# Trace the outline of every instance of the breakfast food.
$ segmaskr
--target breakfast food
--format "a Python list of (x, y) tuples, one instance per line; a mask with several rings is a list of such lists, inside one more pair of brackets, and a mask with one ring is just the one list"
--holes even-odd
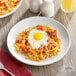
[(13, 11), (15, 7), (16, 7), (20, 0), (0, 0), (0, 16), (4, 15), (12, 11), (12, 9)]
[(42, 26), (44, 25), (37, 25), (37, 26), (30, 28), (28, 28), (24, 31), (23, 31), (17, 35), (16, 41), (15, 41), (14, 45), (15, 49), (17, 52), (22, 54), (26, 56), (27, 59), (35, 61), (42, 61), (50, 57), (58, 55), (60, 50), (61, 42), (59, 38), (57, 36), (57, 31), (51, 28), (50, 26), (46, 25)]

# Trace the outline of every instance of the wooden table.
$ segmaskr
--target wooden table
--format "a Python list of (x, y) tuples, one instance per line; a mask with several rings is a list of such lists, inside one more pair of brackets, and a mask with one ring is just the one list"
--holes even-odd
[[(60, 6), (59, 0), (55, 0), (55, 13), (56, 11), (54, 18), (55, 19), (57, 20), (66, 26), (66, 27), (69, 31), (71, 36), (72, 41), (71, 46), (68, 53), (67, 54), (63, 59), (58, 62), (55, 63), (50, 65), (39, 67), (32, 66), (26, 65), (24, 66), (33, 73), (36, 75), (34, 76), (76, 76), (76, 12), (69, 14), (65, 14), (67, 13), (62, 12), (62, 9), (61, 11), (59, 4)], [(23, 0), (23, 2), (20, 8), (13, 14), (5, 18), (1, 19), (0, 20), (0, 47), (6, 51), (8, 52), (7, 45), (6, 46), (7, 35), (11, 27), (15, 25), (16, 23), (25, 18), (32, 16), (36, 16), (38, 14), (34, 14), (30, 12), (29, 13), (28, 7), (29, 9), (29, 0)]]

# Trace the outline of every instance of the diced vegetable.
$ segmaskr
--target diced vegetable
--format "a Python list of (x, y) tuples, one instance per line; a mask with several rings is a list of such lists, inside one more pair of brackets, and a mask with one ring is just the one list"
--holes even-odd
[(38, 53), (41, 54), (43, 52), (41, 51)]
[(39, 30), (44, 31), (43, 27), (38, 27), (40, 28), (36, 28)]
[(48, 39), (47, 42), (50, 42), (50, 39)]
[(19, 40), (16, 40), (16, 43), (19, 43)]

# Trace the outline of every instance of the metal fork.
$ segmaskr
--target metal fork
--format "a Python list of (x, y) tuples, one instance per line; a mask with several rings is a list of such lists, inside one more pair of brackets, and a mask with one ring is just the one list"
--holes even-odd
[(11, 76), (14, 76), (12, 73), (5, 68), (4, 69), (4, 65), (0, 62), (0, 69), (2, 69), (9, 73)]

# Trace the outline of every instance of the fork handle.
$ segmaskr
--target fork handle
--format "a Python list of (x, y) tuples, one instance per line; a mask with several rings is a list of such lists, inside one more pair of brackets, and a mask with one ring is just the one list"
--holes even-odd
[(2, 69), (4, 70), (10, 74), (12, 76), (14, 76), (14, 74), (13, 74), (5, 68)]

